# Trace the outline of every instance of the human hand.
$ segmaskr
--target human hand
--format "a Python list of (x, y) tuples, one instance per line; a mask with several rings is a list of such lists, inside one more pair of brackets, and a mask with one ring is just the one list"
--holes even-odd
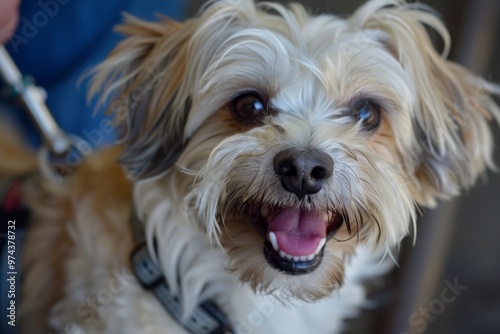
[(20, 0), (0, 0), (0, 44), (5, 43), (16, 29), (19, 17), (19, 11)]

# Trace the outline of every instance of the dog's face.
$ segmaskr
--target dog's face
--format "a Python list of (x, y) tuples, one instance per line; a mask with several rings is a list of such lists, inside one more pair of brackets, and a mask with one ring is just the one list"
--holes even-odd
[(492, 140), (485, 119), (499, 111), (487, 93), (495, 88), (456, 65), (448, 62), (435, 51), (422, 22), (441, 33), (447, 49), (450, 41), (443, 25), (432, 15), (409, 5), (393, 5), (396, 1), (370, 1), (347, 20), (332, 16), (311, 17), (298, 4), (287, 9), (280, 5), (262, 4), (257, 6), (249, 0), (216, 1), (196, 18), (181, 24), (170, 22), (146, 23), (131, 19), (120, 29), (129, 36), (101, 67), (93, 87), (108, 87), (103, 98), (116, 91), (122, 94), (114, 108), (122, 125), (123, 163), (131, 175), (139, 179), (166, 173), (168, 177), (181, 179), (178, 191), (191, 214), (224, 249), (229, 257), (229, 268), (255, 289), (278, 292), (308, 300), (324, 297), (344, 281), (344, 264), (360, 243), (389, 251), (408, 234), (415, 214), (415, 204), (434, 205), (436, 199), (456, 195), (461, 187), (470, 185), (490, 162)]

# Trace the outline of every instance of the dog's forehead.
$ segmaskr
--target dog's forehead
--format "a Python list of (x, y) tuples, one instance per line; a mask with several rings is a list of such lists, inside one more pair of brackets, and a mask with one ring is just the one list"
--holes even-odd
[(273, 79), (274, 86), (274, 102), (300, 100), (299, 97), (319, 97), (323, 96), (329, 100), (334, 100), (335, 105), (343, 105), (355, 98), (364, 96), (385, 95), (390, 92), (397, 94), (413, 90), (412, 81), (407, 73), (390, 53), (378, 41), (368, 39), (363, 33), (352, 33), (332, 43), (327, 52), (313, 56), (305, 54), (300, 58), (292, 58), (286, 64), (287, 68), (282, 67)]
[(313, 18), (310, 24), (304, 25), (301, 30), (286, 29), (272, 25), (255, 26), (250, 28), (241, 28), (227, 36), (214, 54), (201, 79), (199, 91), (219, 94), (220, 100), (227, 100), (242, 92), (249, 90), (257, 90), (268, 96), (276, 106), (286, 110), (286, 104), (293, 101), (305, 103), (308, 107), (312, 107), (311, 103), (317, 102), (324, 105), (323, 99), (330, 101), (334, 99), (340, 104), (344, 104), (363, 91), (370, 90), (383, 86), (387, 89), (392, 83), (387, 84), (387, 77), (394, 77), (394, 91), (399, 85), (412, 80), (403, 79), (406, 74), (396, 60), (380, 41), (381, 33), (374, 31), (358, 31), (346, 28), (344, 20), (332, 18), (333, 22), (340, 22), (335, 25), (321, 25)]
[[(248, 62), (253, 62), (256, 68), (282, 70), (288, 70), (294, 68), (310, 68), (313, 64), (320, 70), (325, 70), (325, 60), (333, 58), (339, 59), (347, 57), (351, 58), (356, 54), (371, 53), (377, 49), (381, 50), (385, 49), (380, 41), (384, 36), (383, 32), (371, 30), (356, 30), (348, 27), (343, 20), (335, 19), (342, 23), (337, 25), (327, 25), (320, 27), (316, 24), (312, 25), (306, 24), (297, 29), (279, 27), (272, 25), (253, 25), (249, 27), (242, 27), (234, 28), (228, 32), (219, 32), (221, 37), (217, 46), (208, 46), (203, 43), (198, 44), (204, 49), (215, 48), (213, 54), (210, 58), (212, 64), (211, 70), (215, 70), (214, 65), (221, 67), (229, 65), (233, 62), (241, 64)], [(315, 22), (314, 17), (310, 22)], [(203, 35), (198, 36), (203, 39)]]
[[(212, 113), (219, 109), (238, 95), (247, 91), (257, 91), (268, 98), (273, 107), (285, 113), (294, 113), (313, 114), (322, 117), (335, 110), (339, 112), (356, 99), (362, 97), (384, 97), (390, 94), (393, 101), (408, 100), (412, 90), (412, 81), (382, 41), (387, 37), (382, 31), (351, 28), (346, 20), (330, 15), (308, 17), (306, 21), (299, 24), (294, 17), (283, 18), (276, 15), (267, 15), (249, 25), (228, 26), (222, 31), (218, 31), (217, 43), (207, 37), (210, 32), (204, 31), (196, 35), (200, 42), (193, 44), (199, 46), (198, 52), (200, 61), (204, 63), (201, 78), (195, 80), (194, 107), (189, 114), (186, 131), (189, 135)], [(207, 49), (211, 53), (210, 57), (206, 57)]]

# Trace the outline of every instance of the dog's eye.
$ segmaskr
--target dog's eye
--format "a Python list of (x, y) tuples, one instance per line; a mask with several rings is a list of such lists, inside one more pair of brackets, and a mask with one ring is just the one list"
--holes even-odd
[(243, 123), (250, 124), (254, 124), (258, 123), (268, 114), (264, 100), (260, 95), (254, 92), (248, 92), (250, 93), (245, 93), (238, 96), (232, 101), (231, 106), (231, 111), (234, 117), (239, 121)]
[(368, 100), (361, 100), (357, 101), (352, 109), (352, 114), (355, 118), (357, 122), (361, 122), (362, 128), (367, 131), (371, 131), (376, 129), (380, 125), (381, 117), (381, 113), (380, 106), (376, 103), (372, 101)]

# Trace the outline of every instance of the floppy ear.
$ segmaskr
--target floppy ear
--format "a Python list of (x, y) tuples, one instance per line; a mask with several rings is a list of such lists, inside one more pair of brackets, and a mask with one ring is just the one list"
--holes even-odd
[(152, 23), (126, 15), (125, 23), (117, 27), (117, 31), (127, 36), (95, 70), (89, 94), (93, 96), (99, 93), (99, 104), (103, 104), (108, 100), (112, 101), (109, 110), (113, 114), (119, 129), (119, 141), (125, 148), (119, 160), (133, 177), (142, 178), (153, 176), (164, 171), (174, 164), (182, 149), (183, 143), (182, 133), (190, 104), (192, 83), (187, 73), (187, 56), (188, 42), (195, 29), (194, 21), (189, 21), (183, 24), (168, 20)]
[(110, 112), (114, 114), (119, 127), (119, 142), (125, 147), (120, 161), (131, 175), (136, 178), (144, 178), (154, 176), (166, 170), (174, 164), (181, 152), (186, 140), (185, 127), (192, 104), (201, 90), (200, 83), (214, 55), (220, 48), (228, 36), (238, 30), (241, 25), (246, 25), (256, 17), (256, 7), (252, 0), (228, 0), (224, 1), (209, 1), (200, 16), (182, 23), (166, 20), (155, 22), (148, 22), (126, 15), (126, 22), (116, 29), (128, 37), (116, 47), (105, 61), (95, 69), (89, 96), (100, 95), (99, 104), (103, 105), (107, 101), (112, 100)]
[[(493, 139), (487, 121), (493, 119), (500, 120), (500, 111), (490, 94), (500, 94), (500, 88), (476, 76), (458, 64), (446, 60), (450, 44), (450, 37), (442, 22), (425, 6), (418, 4), (407, 4), (403, 1), (389, 0), (373, 0), (358, 10), (351, 19), (352, 23), (363, 29), (382, 30), (386, 36), (382, 42), (398, 61), (403, 68), (413, 79), (416, 91), (412, 118), (415, 143), (407, 152), (411, 155), (405, 163), (407, 169), (413, 178), (414, 198), (419, 204), (431, 206), (435, 205), (436, 198), (448, 198), (459, 193), (461, 188), (471, 186), (486, 167), (494, 168), (492, 161)], [(444, 42), (444, 51), (440, 55), (435, 49), (428, 33), (434, 29)]]

